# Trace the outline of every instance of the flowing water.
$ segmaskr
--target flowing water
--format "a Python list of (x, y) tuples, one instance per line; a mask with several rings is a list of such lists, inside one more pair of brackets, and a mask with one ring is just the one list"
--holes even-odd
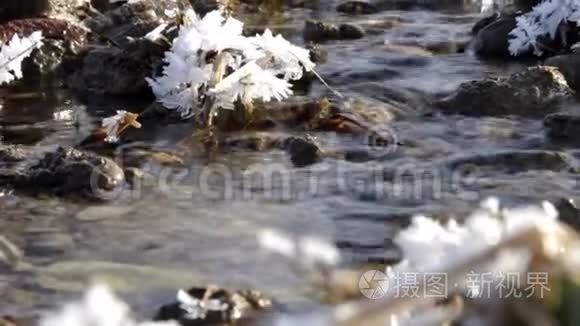
[[(578, 190), (573, 176), (565, 172), (542, 170), (507, 171), (492, 168), (470, 175), (463, 171), (444, 171), (439, 164), (450, 158), (505, 150), (560, 148), (549, 145), (543, 136), (542, 120), (521, 117), (473, 118), (432, 113), (425, 99), (452, 91), (460, 82), (490, 76), (501, 76), (522, 68), (522, 64), (482, 61), (464, 50), (472, 27), (479, 17), (477, 9), (463, 5), (429, 6), (407, 5), (365, 16), (342, 16), (336, 13), (331, 0), (309, 9), (293, 9), (265, 18), (251, 17), (260, 24), (265, 23), (300, 43), (304, 20), (310, 18), (333, 22), (355, 22), (367, 28), (367, 35), (361, 40), (328, 42), (321, 45), (328, 53), (328, 62), (318, 67), (318, 72), (348, 100), (358, 101), (362, 107), (380, 111), (394, 105), (400, 111), (392, 122), (379, 124), (395, 134), (402, 145), (380, 154), (381, 159), (358, 163), (329, 158), (318, 164), (304, 168), (293, 168), (284, 152), (253, 153), (241, 151), (219, 155), (211, 159), (187, 158), (184, 168), (164, 168), (153, 162), (147, 162), (143, 169), (157, 175), (157, 182), (118, 194), (118, 198), (106, 203), (90, 203), (51, 197), (32, 198), (0, 189), (0, 232), (23, 249), (27, 266), (22, 272), (0, 274), (0, 314), (26, 314), (51, 307), (81, 290), (87, 277), (98, 275), (113, 283), (139, 311), (149, 311), (173, 297), (175, 288), (210, 282), (236, 288), (259, 288), (286, 303), (308, 303), (307, 286), (285, 259), (263, 253), (256, 241), (256, 233), (265, 228), (276, 228), (294, 236), (314, 235), (337, 243), (343, 252), (345, 265), (379, 259), (392, 254), (389, 238), (412, 214), (458, 215), (469, 210), (483, 198), (494, 194), (514, 202), (575, 196)], [(84, 104), (55, 87), (44, 86), (40, 92), (24, 90), (6, 99), (0, 112), (0, 134), (3, 142), (30, 146), (40, 153), (59, 145), (75, 145), (105, 116), (117, 109), (140, 110), (140, 104), (104, 100)], [(160, 148), (171, 150), (181, 126), (152, 129), (147, 141)], [(328, 133), (315, 133), (326, 148), (368, 149), (362, 142)], [(314, 97), (329, 93), (324, 86), (315, 83), (309, 95)], [(269, 181), (260, 180), (259, 173), (272, 176)], [(401, 178), (387, 177), (387, 170)]]

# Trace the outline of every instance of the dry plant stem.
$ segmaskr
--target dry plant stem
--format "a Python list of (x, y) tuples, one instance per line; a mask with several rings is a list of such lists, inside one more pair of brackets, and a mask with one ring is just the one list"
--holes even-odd
[[(411, 297), (399, 298), (391, 295), (379, 300), (364, 301), (364, 304), (356, 303), (351, 303), (339, 308), (334, 317), (334, 325), (341, 326), (356, 326), (364, 324), (368, 324), (385, 325), (385, 323), (391, 315), (395, 315), (411, 308), (415, 308), (425, 306), (431, 306), (435, 303), (435, 299), (423, 297)], [(542, 234), (537, 228), (531, 228), (506, 239), (494, 247), (489, 248), (475, 256), (469, 257), (451, 266), (444, 271), (448, 274), (447, 284), (452, 284), (455, 282), (461, 282), (463, 277), (474, 269), (474, 267), (483, 265), (495, 256), (502, 250), (512, 248), (520, 248), (525, 247), (529, 249), (534, 253), (542, 252)], [(419, 293), (424, 290), (423, 286), (419, 285)]]
[[(214, 64), (214, 69), (213, 74), (206, 89), (210, 89), (214, 87), (220, 82), (221, 82), (225, 74), (228, 62), (231, 57), (229, 53), (225, 52), (221, 52), (216, 56)], [(217, 109), (218, 109), (215, 104), (215, 99), (212, 95), (205, 100), (202, 112), (206, 115), (206, 127), (211, 127), (213, 124), (213, 118)]]

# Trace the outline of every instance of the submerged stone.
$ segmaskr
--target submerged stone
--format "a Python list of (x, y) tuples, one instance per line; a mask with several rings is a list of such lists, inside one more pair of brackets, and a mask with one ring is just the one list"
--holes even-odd
[(580, 115), (575, 114), (563, 113), (555, 113), (547, 116), (544, 120), (544, 126), (547, 130), (547, 134), (550, 138), (567, 139), (576, 140), (580, 134)]
[(364, 1), (347, 1), (338, 5), (336, 9), (339, 12), (353, 15), (360, 14), (372, 14), (378, 12), (378, 8), (372, 4), (368, 2)]
[(340, 34), (339, 27), (333, 24), (321, 22), (319, 21), (307, 20), (304, 27), (303, 36), (304, 40), (308, 41), (319, 42), (331, 40), (335, 40), (340, 38)]
[(516, 173), (534, 170), (565, 171), (575, 170), (574, 160), (568, 155), (561, 152), (537, 150), (514, 150), (512, 151), (503, 151), (491, 153), (471, 155), (452, 159), (445, 164), (449, 169), (454, 170), (460, 168), (472, 167), (476, 173), (479, 170), (493, 169), (494, 172), (502, 171), (508, 173)]

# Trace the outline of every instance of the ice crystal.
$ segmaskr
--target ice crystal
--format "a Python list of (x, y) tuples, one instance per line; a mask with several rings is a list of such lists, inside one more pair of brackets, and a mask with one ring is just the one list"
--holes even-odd
[[(557, 212), (551, 203), (546, 202), (540, 207), (532, 206), (510, 209), (499, 209), (499, 202), (494, 198), (485, 202), (481, 209), (473, 213), (461, 224), (452, 219), (445, 224), (423, 216), (414, 217), (409, 228), (403, 230), (396, 236), (395, 241), (402, 249), (405, 261), (400, 267), (401, 269), (436, 270), (438, 266), (446, 266), (463, 257), (475, 254), (485, 249), (498, 244), (503, 240), (527, 228), (537, 227), (542, 230), (552, 230), (556, 224)], [(499, 265), (503, 264), (506, 260), (502, 260)], [(516, 257), (511, 257), (513, 262)]]
[[(309, 51), (291, 44), (280, 35), (275, 35), (268, 29), (263, 34), (250, 37), (242, 36), (243, 22), (231, 17), (225, 18), (218, 10), (206, 14), (202, 19), (191, 11), (186, 13), (186, 24), (182, 25), (178, 35), (164, 59), (165, 65), (162, 76), (146, 79), (159, 102), (169, 109), (176, 109), (183, 118), (188, 118), (198, 111), (207, 95), (215, 98), (214, 104), (220, 107), (231, 109), (236, 100), (248, 105), (255, 100), (267, 102), (273, 100), (283, 100), (292, 94), (290, 80), (296, 80), (302, 77), (303, 70), (310, 71), (315, 67), (309, 57)], [(229, 70), (219, 71), (220, 62), (216, 58), (227, 60)], [(230, 55), (226, 56), (219, 55), (225, 52)]]
[(178, 324), (174, 322), (146, 322), (140, 323), (133, 319), (129, 306), (124, 302), (115, 296), (108, 287), (101, 285), (97, 285), (88, 290), (84, 297), (81, 301), (68, 304), (59, 311), (45, 315), (39, 322), (39, 326), (177, 326)]
[(561, 23), (571, 22), (580, 23), (580, 0), (547, 0), (535, 6), (530, 12), (516, 18), (517, 26), (510, 34), (512, 37), (509, 42), (509, 50), (512, 55), (516, 56), (526, 51), (533, 50), (534, 54), (539, 55), (543, 53), (542, 49), (538, 44), (538, 37), (549, 36), (552, 40), (556, 37)]
[(21, 70), (22, 61), (31, 54), (34, 49), (39, 48), (42, 44), (42, 34), (39, 30), (26, 37), (19, 37), (16, 33), (7, 44), (2, 44), (0, 41), (0, 84), (8, 83), (16, 79), (22, 78), (22, 68)]

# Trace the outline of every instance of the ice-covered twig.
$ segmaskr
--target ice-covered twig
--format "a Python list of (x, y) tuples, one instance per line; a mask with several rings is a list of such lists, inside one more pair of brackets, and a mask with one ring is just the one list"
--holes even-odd
[(129, 127), (140, 128), (141, 124), (137, 121), (138, 115), (133, 113), (128, 112), (123, 110), (118, 110), (116, 115), (108, 118), (103, 119), (102, 124), (103, 128), (105, 128), (107, 136), (105, 139), (106, 142), (117, 142), (119, 136), (125, 129)]
[(31, 54), (34, 49), (39, 48), (42, 44), (42, 34), (39, 30), (26, 37), (21, 38), (16, 34), (13, 36), (9, 43), (5, 44), (0, 44), (1, 47), (0, 52), (0, 84), (8, 83), (16, 79), (22, 78), (22, 68), (21, 70), (22, 61)]
[(543, 52), (538, 39), (544, 36), (548, 36), (554, 40), (562, 23), (571, 22), (580, 23), (580, 0), (546, 0), (537, 5), (529, 12), (516, 18), (517, 26), (510, 34), (512, 37), (509, 41), (509, 50), (512, 55), (516, 56), (526, 51), (533, 50), (535, 55), (541, 55)]
[(242, 35), (243, 23), (231, 17), (225, 18), (220, 11), (213, 11), (201, 18), (191, 11), (186, 14), (188, 24), (181, 25), (178, 37), (174, 40), (171, 50), (166, 53), (163, 75), (159, 77), (146, 79), (159, 101), (168, 109), (177, 109), (185, 119), (197, 113), (201, 113), (208, 116), (207, 122), (211, 123), (216, 108), (232, 109), (237, 100), (249, 108), (255, 100), (266, 102), (274, 100), (283, 100), (292, 94), (290, 81), (301, 79), (304, 71), (312, 71), (315, 65), (310, 59), (309, 50), (291, 44), (280, 35), (275, 35), (268, 29), (261, 35), (250, 37)]

